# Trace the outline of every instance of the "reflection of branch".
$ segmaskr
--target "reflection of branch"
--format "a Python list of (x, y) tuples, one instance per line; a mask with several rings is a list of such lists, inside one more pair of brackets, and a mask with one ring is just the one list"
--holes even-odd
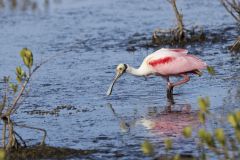
[(131, 127), (135, 125), (136, 123), (136, 118), (134, 114), (134, 120), (129, 122), (127, 122), (123, 119), (125, 118), (123, 118), (117, 114), (112, 106), (112, 104), (108, 103), (107, 106), (108, 107), (110, 108), (113, 114), (117, 119), (119, 122), (120, 128), (124, 130), (126, 133), (126, 131), (129, 132)]
[(40, 144), (40, 145), (44, 145), (45, 144), (45, 140), (47, 135), (47, 131), (45, 129), (33, 127), (25, 125), (19, 125), (15, 123), (15, 126), (19, 126), (20, 127), (32, 129), (42, 131), (43, 132), (43, 136), (42, 141)]
[(109, 107), (116, 118), (121, 119), (116, 113), (113, 107), (112, 108), (112, 104), (108, 103), (107, 106), (108, 107)]
[(25, 148), (26, 146), (26, 144), (22, 137), (15, 131), (13, 133), (21, 140), (24, 146)]

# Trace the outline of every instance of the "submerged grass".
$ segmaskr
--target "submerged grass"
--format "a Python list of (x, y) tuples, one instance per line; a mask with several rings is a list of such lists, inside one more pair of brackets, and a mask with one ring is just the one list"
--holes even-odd
[(10, 160), (15, 159), (21, 160), (36, 159), (64, 159), (76, 157), (83, 157), (87, 158), (87, 156), (92, 154), (96, 152), (95, 150), (84, 150), (67, 148), (48, 146), (44, 145), (46, 146), (35, 146), (24, 148), (20, 148), (16, 150), (12, 150), (8, 151), (5, 158)]
[(138, 47), (139, 48), (157, 48), (160, 46), (170, 46), (185, 47), (186, 45), (193, 44), (197, 44), (212, 43), (210, 44), (219, 43), (226, 43), (230, 38), (235, 37), (235, 33), (237, 29), (237, 27), (221, 27), (223, 28), (215, 29), (209, 29), (201, 30), (200, 28), (196, 29), (188, 30), (184, 40), (180, 42), (176, 39), (174, 37), (170, 32), (166, 33), (161, 32), (157, 32), (152, 35), (144, 33), (136, 33), (129, 37), (128, 40), (128, 45), (127, 50), (130, 51), (136, 51)]

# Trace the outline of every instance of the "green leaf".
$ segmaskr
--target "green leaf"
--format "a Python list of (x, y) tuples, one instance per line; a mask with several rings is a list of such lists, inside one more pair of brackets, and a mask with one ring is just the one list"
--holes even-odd
[(20, 52), (20, 56), (23, 58), (25, 55), (25, 53), (28, 49), (27, 48), (23, 48)]
[(14, 84), (13, 83), (9, 83), (9, 87), (12, 88), (14, 87)]
[(10, 79), (10, 77), (8, 76), (4, 76), (3, 78), (3, 82), (6, 83), (8, 83)]
[(177, 154), (173, 157), (173, 160), (180, 160), (180, 156), (181, 155)]
[(209, 147), (215, 147), (215, 142), (213, 138), (210, 133), (205, 130), (205, 129), (202, 128), (198, 130), (198, 135), (201, 141), (206, 143)]
[(142, 151), (145, 155), (152, 155), (154, 152), (154, 148), (152, 144), (147, 140), (146, 140), (142, 143), (141, 147)]
[(205, 97), (205, 98), (200, 97), (199, 99), (198, 97), (198, 104), (200, 108), (201, 112), (207, 113), (210, 111), (208, 111), (210, 104), (210, 102), (209, 97)]
[(33, 56), (31, 51), (29, 50), (27, 50), (25, 54), (25, 55), (28, 59), (29, 63), (29, 68), (31, 68), (33, 64)]
[(172, 140), (170, 139), (166, 139), (164, 142), (165, 146), (165, 149), (168, 150), (172, 149)]
[(204, 113), (200, 112), (199, 111), (198, 116), (199, 122), (203, 124), (206, 122), (206, 115)]
[(226, 141), (224, 131), (222, 128), (218, 128), (216, 129), (215, 130), (215, 136), (219, 143), (224, 146), (226, 143)]
[(20, 84), (22, 82), (22, 78), (18, 76), (17, 75), (16, 79)]
[(215, 143), (214, 139), (211, 134), (212, 133), (206, 132), (205, 136), (205, 140), (208, 146), (213, 147), (215, 147)]
[(229, 114), (227, 118), (229, 123), (233, 126), (232, 127), (236, 128), (237, 126), (237, 121), (234, 115), (233, 114)]
[(26, 73), (24, 72), (20, 66), (18, 67), (16, 67), (16, 75), (17, 77), (16, 78), (19, 83), (21, 83), (24, 77), (25, 78), (26, 77)]
[(235, 130), (235, 135), (238, 141), (239, 143), (240, 141), (240, 131), (239, 130)]
[(21, 77), (25, 76), (25, 73), (20, 66), (18, 67), (16, 67), (16, 74), (17, 76), (21, 76)]
[(240, 122), (240, 111), (239, 111), (235, 113), (235, 115), (237, 122)]
[(15, 86), (13, 83), (9, 83), (9, 87), (13, 90), (14, 93), (16, 93), (18, 89), (18, 85), (16, 84)]
[(216, 71), (215, 71), (214, 67), (210, 66), (207, 66), (207, 70), (210, 75), (216, 75)]
[(183, 130), (183, 134), (185, 138), (190, 138), (192, 135), (192, 128), (190, 127), (185, 127)]
[(4, 149), (0, 149), (0, 160), (5, 160), (6, 158), (6, 151)]
[(29, 58), (32, 58), (32, 52), (30, 50), (26, 49), (25, 52), (25, 56)]
[(29, 58), (28, 58), (24, 56), (23, 59), (25, 65), (29, 68), (30, 68), (30, 62)]
[(33, 64), (33, 56), (32, 52), (28, 49), (27, 48), (23, 48), (20, 53), (20, 55), (22, 58), (25, 65), (29, 68), (31, 68)]
[(202, 128), (198, 130), (198, 135), (200, 139), (204, 141), (205, 137), (206, 137), (206, 133), (205, 129)]
[(22, 70), (20, 66), (18, 67), (16, 67), (16, 73), (17, 75), (21, 75), (21, 70)]

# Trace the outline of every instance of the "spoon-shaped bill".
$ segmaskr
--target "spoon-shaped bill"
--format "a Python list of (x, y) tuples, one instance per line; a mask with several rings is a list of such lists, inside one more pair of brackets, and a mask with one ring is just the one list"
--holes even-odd
[(110, 85), (108, 89), (107, 94), (108, 96), (111, 95), (113, 88), (114, 85), (117, 80), (122, 74), (123, 73), (118, 72), (114, 79)]

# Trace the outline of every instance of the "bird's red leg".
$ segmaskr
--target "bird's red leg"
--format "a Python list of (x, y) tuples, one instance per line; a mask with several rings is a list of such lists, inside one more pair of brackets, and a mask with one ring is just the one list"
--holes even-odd
[(168, 86), (171, 88), (176, 87), (174, 86), (178, 86), (187, 82), (191, 79), (190, 78), (187, 74), (181, 74), (180, 76), (184, 77), (183, 78), (181, 81), (174, 83), (172, 83), (168, 82)]

